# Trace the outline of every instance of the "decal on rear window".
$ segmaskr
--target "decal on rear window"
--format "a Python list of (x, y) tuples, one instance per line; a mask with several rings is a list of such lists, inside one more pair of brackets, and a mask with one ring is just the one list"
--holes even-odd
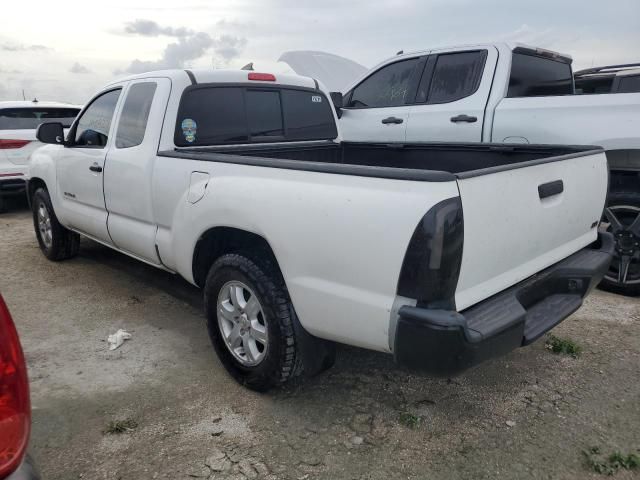
[(322, 101), (322, 97), (320, 96), (315, 95), (311, 97), (313, 103), (321, 103)]
[(195, 142), (197, 130), (197, 124), (193, 119), (187, 118), (182, 121), (181, 126), (184, 137), (187, 142), (191, 143)]

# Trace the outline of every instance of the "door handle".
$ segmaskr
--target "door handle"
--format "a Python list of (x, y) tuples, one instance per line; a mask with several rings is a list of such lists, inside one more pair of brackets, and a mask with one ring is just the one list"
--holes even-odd
[(450, 121), (454, 123), (463, 122), (470, 123), (474, 123), (478, 120), (476, 116), (470, 116), (463, 114), (462, 115), (458, 115), (450, 118)]
[(561, 180), (556, 180), (543, 184), (539, 185), (538, 188), (539, 198), (542, 199), (557, 195), (563, 192), (564, 188), (563, 181)]
[(103, 171), (103, 169), (98, 163), (94, 162), (89, 168), (91, 171), (99, 173)]
[(386, 125), (389, 124), (402, 124), (404, 120), (401, 118), (399, 118), (391, 116), (382, 120), (381, 123)]

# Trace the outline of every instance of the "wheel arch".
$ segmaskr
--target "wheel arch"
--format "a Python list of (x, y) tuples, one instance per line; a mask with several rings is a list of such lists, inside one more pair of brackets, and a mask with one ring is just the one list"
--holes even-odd
[(282, 272), (274, 252), (269, 243), (264, 237), (256, 233), (234, 227), (216, 226), (205, 231), (200, 237), (195, 246), (192, 259), (192, 271), (194, 282), (198, 287), (203, 287), (209, 270), (214, 262), (223, 255), (231, 253), (243, 254), (257, 262), (267, 262), (274, 266), (283, 278)]
[(27, 199), (31, 208), (32, 198), (38, 188), (43, 188), (48, 191), (48, 188), (46, 183), (42, 178), (38, 177), (33, 177), (28, 180), (27, 187)]

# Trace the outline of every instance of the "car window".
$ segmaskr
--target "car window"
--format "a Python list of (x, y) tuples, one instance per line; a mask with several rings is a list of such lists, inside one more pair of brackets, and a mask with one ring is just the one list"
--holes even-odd
[(203, 145), (244, 142), (248, 141), (248, 130), (244, 108), (243, 89), (238, 87), (218, 87), (214, 88), (199, 88), (186, 91), (181, 101), (176, 125), (175, 144), (180, 146)]
[(110, 127), (121, 89), (116, 89), (105, 93), (95, 99), (83, 113), (78, 121), (75, 132), (74, 145), (77, 146), (100, 148), (106, 146)]
[(620, 77), (618, 86), (617, 93), (633, 93), (640, 92), (640, 75), (636, 75), (632, 76), (624, 76)]
[(241, 143), (332, 139), (338, 137), (334, 114), (330, 102), (324, 94), (315, 90), (291, 88), (224, 87), (200, 85), (184, 92), (179, 108), (174, 139), (174, 144), (182, 147)]
[(284, 132), (283, 119), (280, 92), (271, 90), (248, 90), (246, 93), (246, 104), (247, 118), (250, 137), (256, 137), (275, 136), (284, 137)]
[(11, 130), (36, 129), (38, 125), (44, 122), (61, 122), (66, 129), (70, 126), (80, 110), (76, 108), (12, 108), (0, 110), (0, 130)]
[(286, 140), (296, 141), (313, 140), (332, 139), (337, 137), (337, 131), (332, 104), (324, 95), (320, 95), (316, 92), (303, 90), (283, 89), (281, 93), (283, 101), (283, 109), (286, 126)]
[(143, 142), (149, 115), (157, 85), (155, 82), (145, 82), (132, 85), (129, 90), (120, 115), (116, 137), (116, 148), (129, 148), (139, 145)]
[(512, 63), (507, 97), (522, 97), (568, 95), (574, 93), (574, 86), (571, 67), (570, 63), (558, 60), (522, 53), (513, 52)]
[(416, 102), (435, 104), (452, 102), (469, 96), (476, 92), (480, 84), (487, 55), (486, 49), (481, 51), (459, 52), (443, 54), (438, 55), (433, 66), (433, 74), (429, 76), (429, 63), (426, 69), (417, 92)]
[(399, 106), (407, 103), (412, 75), (419, 61), (417, 58), (400, 61), (384, 67), (374, 73), (357, 86), (353, 92), (348, 106), (354, 108), (370, 108)]

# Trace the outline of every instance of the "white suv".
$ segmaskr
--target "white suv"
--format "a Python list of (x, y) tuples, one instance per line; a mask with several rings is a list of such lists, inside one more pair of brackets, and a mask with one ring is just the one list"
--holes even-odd
[(39, 124), (48, 121), (58, 121), (68, 128), (80, 110), (79, 106), (67, 104), (50, 102), (41, 102), (35, 101), (18, 101), (0, 102), (0, 213), (3, 209), (5, 197), (24, 194), (25, 190), (25, 183), (30, 155), (41, 143), (36, 140), (35, 132)]

